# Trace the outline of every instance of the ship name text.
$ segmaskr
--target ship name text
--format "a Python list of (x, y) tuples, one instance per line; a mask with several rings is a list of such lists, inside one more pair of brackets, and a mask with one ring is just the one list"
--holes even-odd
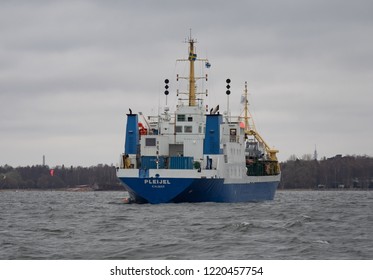
[(171, 184), (169, 180), (167, 179), (145, 179), (144, 182), (144, 184), (151, 184), (162, 185), (169, 184), (167, 185)]

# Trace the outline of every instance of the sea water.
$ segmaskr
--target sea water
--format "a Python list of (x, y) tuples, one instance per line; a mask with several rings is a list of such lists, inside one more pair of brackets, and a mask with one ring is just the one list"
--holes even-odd
[(121, 199), (126, 196), (126, 192), (78, 192), (56, 191), (1, 191), (0, 196), (0, 259), (134, 259), (312, 259), (373, 259), (373, 191), (278, 191), (274, 201), (255, 203), (191, 203), (151, 205), (147, 204), (124, 204)]

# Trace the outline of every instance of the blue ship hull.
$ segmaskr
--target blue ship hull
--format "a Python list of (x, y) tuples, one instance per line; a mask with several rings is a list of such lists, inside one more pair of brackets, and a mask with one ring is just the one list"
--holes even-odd
[(243, 202), (254, 202), (274, 199), (275, 194), (279, 181), (266, 182), (244, 183), (224, 183), (224, 179), (217, 179), (211, 178), (207, 179), (183, 178), (159, 178), (155, 179), (135, 178), (119, 178), (124, 184), (126, 189), (129, 193), (132, 201), (136, 203), (150, 203), (154, 204), (161, 203), (201, 202), (226, 202), (230, 203)]

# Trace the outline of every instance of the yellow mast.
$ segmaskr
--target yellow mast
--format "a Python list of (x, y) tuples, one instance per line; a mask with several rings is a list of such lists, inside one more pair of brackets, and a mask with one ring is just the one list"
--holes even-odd
[[(248, 131), (252, 130), (256, 131), (255, 124), (253, 119), (249, 111), (248, 91), (247, 85), (247, 81), (245, 81), (244, 99), (244, 123), (246, 131)], [(242, 116), (242, 113), (241, 114)]]
[(247, 87), (247, 83), (245, 80), (245, 84), (244, 99), (245, 97), (244, 103), (245, 101), (244, 108), (244, 120), (245, 128), (247, 129), (249, 128), (248, 113), (248, 99), (247, 92), (248, 94)]
[(207, 73), (205, 77), (196, 77), (195, 74), (195, 62), (197, 61), (201, 62), (202, 61), (206, 63), (206, 68), (208, 68), (212, 65), (208, 62), (208, 59), (197, 59), (197, 55), (195, 51), (195, 43), (198, 43), (197, 42), (194, 38), (193, 40), (191, 33), (190, 34), (189, 39), (184, 42), (189, 44), (188, 51), (189, 51), (188, 58), (189, 59), (177, 59), (177, 61), (180, 61), (189, 62), (189, 76), (185, 77), (180, 77), (177, 73), (177, 80), (182, 79), (188, 80), (188, 82), (189, 88), (187, 92), (179, 92), (176, 94), (184, 94), (188, 95), (188, 105), (191, 106), (197, 106), (197, 95), (201, 94), (205, 94), (207, 97), (207, 89), (206, 92), (197, 92), (197, 86), (196, 81), (199, 79), (206, 79), (207, 82)]
[(196, 104), (195, 81), (194, 67), (194, 63), (195, 61), (197, 56), (194, 52), (194, 42), (195, 42), (190, 36), (189, 41), (189, 61), (190, 65), (189, 82), (189, 106), (195, 106)]

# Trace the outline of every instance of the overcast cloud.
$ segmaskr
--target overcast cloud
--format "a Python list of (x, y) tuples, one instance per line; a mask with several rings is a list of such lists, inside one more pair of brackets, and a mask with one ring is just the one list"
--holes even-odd
[(157, 112), (159, 103), (164, 105), (163, 82), (165, 78), (171, 79), (170, 105), (174, 104), (176, 85), (175, 59), (186, 57), (188, 46), (182, 43), (192, 27), (199, 57), (207, 56), (212, 65), (208, 73), (209, 105), (226, 107), (225, 78), (232, 79), (231, 109), (236, 113), (240, 112), (240, 96), (244, 87), (244, 81), (248, 82), (253, 115), (258, 130), (270, 145), (280, 150), (279, 157), (283, 162), (293, 155), (312, 154), (316, 144), (319, 155), (329, 157), (338, 154), (366, 154), (372, 156), (373, 84), (373, 2), (361, 0), (349, 1), (294, 0), (200, 1), (25, 1), (0, 1), (0, 165), (9, 164), (14, 166), (40, 164), (44, 154), (48, 165), (95, 165), (99, 163), (116, 164), (124, 144), (125, 116), (129, 109), (149, 115)]

